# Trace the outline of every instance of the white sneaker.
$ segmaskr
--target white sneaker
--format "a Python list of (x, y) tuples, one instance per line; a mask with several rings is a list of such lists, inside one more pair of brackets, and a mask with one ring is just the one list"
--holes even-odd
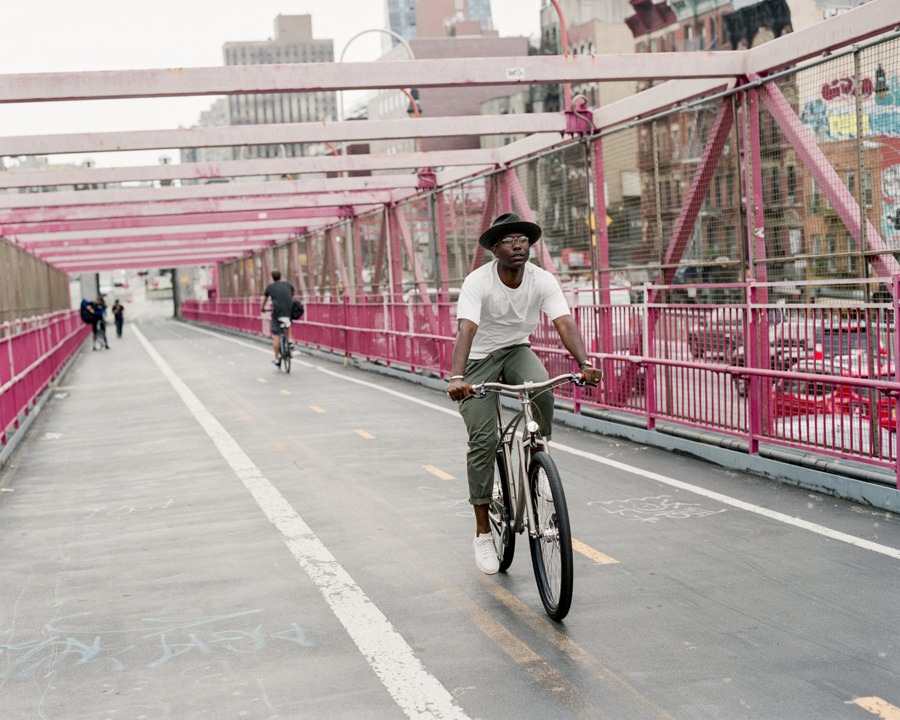
[(495, 574), (499, 571), (499, 560), (496, 553), (491, 533), (481, 535), (477, 535), (473, 540), (473, 546), (475, 553), (476, 564), (479, 570), (488, 575)]

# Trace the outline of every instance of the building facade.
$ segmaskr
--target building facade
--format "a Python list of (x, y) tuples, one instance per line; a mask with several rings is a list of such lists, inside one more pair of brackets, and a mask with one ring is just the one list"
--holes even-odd
[[(334, 62), (333, 40), (313, 38), (311, 15), (278, 15), (275, 20), (275, 37), (261, 41), (227, 42), (223, 48), (225, 65), (243, 65)], [(228, 97), (227, 110), (227, 125), (245, 125), (279, 123), (318, 122), (338, 119), (337, 94), (332, 91), (301, 93), (268, 93), (233, 95)], [(232, 150), (234, 159), (284, 156), (291, 157), (330, 152), (327, 148), (300, 144), (249, 146)]]

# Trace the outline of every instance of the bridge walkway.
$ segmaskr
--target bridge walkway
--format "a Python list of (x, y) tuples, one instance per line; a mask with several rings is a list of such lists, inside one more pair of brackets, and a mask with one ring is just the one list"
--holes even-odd
[(562, 625), (548, 620), (541, 610), (524, 541), (508, 574), (487, 577), (475, 570), (470, 543), (473, 525), (464, 476), (464, 428), (455, 409), (439, 391), (302, 353), (289, 376), (272, 367), (268, 344), (151, 316), (129, 325), (108, 351), (83, 350), (0, 476), (0, 718), (630, 718), (800, 718), (900, 718), (900, 523), (898, 516), (634, 443), (558, 426), (553, 449), (566, 485), (576, 547), (576, 587), (572, 611)]

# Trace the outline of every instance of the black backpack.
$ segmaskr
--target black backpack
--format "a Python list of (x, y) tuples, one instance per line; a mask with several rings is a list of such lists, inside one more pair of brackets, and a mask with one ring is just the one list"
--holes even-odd
[(88, 306), (82, 306), (80, 309), (80, 314), (82, 321), (91, 325), (94, 321), (94, 315)]
[(292, 321), (295, 321), (301, 319), (305, 311), (304, 307), (299, 299), (294, 299), (292, 303), (290, 317)]

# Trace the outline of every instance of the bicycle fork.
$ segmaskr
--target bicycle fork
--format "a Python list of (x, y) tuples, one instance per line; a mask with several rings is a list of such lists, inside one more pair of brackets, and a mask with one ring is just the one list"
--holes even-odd
[[(507, 426), (503, 426), (502, 411), (498, 397), (498, 412), (503, 433), (501, 440), (501, 444), (507, 471), (507, 484), (510, 494), (510, 504), (516, 514), (511, 520), (511, 531), (521, 533), (527, 526), (529, 536), (533, 538), (537, 537), (538, 531), (530, 485), (528, 481), (528, 462), (530, 458), (526, 453), (526, 448), (532, 448), (538, 445), (539, 427), (532, 415), (530, 399), (526, 396), (521, 398), (523, 407)], [(521, 437), (516, 436), (519, 426), (524, 419)]]

